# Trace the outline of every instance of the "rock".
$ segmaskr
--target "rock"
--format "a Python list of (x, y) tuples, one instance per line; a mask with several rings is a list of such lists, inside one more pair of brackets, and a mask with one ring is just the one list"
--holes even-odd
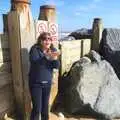
[(60, 112), (58, 114), (59, 120), (64, 120), (64, 114)]
[(81, 28), (83, 29), (79, 29), (75, 31), (72, 32), (72, 34), (71, 32), (69, 36), (72, 36), (76, 38), (74, 39), (88, 39), (86, 38), (90, 39), (92, 36), (92, 30), (91, 29)]
[(72, 36), (67, 36), (62, 38), (58, 41), (69, 41), (74, 40), (76, 39)]
[(119, 78), (120, 80), (120, 66), (119, 68), (120, 64), (120, 29), (112, 29), (108, 28), (110, 29), (104, 29), (101, 42), (100, 45), (100, 53), (104, 58), (105, 59), (112, 65), (115, 71)]
[(97, 114), (101, 116), (102, 118), (104, 115), (104, 120), (109, 118), (120, 117), (120, 82), (112, 67), (106, 60), (102, 60), (99, 55), (94, 51), (93, 50), (90, 54), (90, 59), (86, 57), (81, 58), (80, 60), (75, 63), (74, 63), (69, 72), (65, 77), (64, 75), (64, 80), (62, 85), (64, 86), (62, 90), (63, 93), (64, 91), (65, 111), (67, 112), (75, 114)]
[(16, 120), (14, 119), (13, 119), (9, 117), (8, 118), (7, 112), (4, 117), (4, 120)]
[(89, 58), (93, 61), (91, 62), (96, 62), (97, 63), (98, 61), (98, 64), (101, 60), (101, 56), (99, 54), (95, 54), (97, 53), (93, 50), (92, 50), (89, 55)]

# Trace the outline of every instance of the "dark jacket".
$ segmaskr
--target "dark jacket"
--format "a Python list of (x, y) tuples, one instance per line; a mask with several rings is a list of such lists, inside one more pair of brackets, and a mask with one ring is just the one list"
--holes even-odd
[[(53, 69), (54, 68), (58, 69), (60, 64), (58, 60), (48, 60), (47, 58), (40, 47), (36, 44), (32, 46), (29, 54), (30, 64), (29, 79), (30, 86), (37, 84), (44, 83), (42, 82), (46, 82), (50, 84), (51, 84), (52, 79)], [(56, 49), (52, 49), (55, 51), (56, 51)]]

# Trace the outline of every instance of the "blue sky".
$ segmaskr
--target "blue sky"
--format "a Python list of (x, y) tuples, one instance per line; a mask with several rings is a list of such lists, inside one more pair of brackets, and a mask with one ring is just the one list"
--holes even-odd
[[(51, 4), (56, 5), (57, 15), (57, 21), (59, 26), (59, 30), (62, 31), (71, 31), (82, 28), (90, 28), (92, 27), (93, 19), (97, 17), (98, 17), (102, 18), (104, 27), (119, 28), (120, 28), (120, 0), (31, 0), (31, 8), (32, 14), (34, 19), (38, 19), (39, 11), (40, 6), (44, 4)], [(0, 32), (2, 32), (3, 26), (2, 14), (3, 14), (7, 13), (10, 9), (10, 0), (0, 0)]]

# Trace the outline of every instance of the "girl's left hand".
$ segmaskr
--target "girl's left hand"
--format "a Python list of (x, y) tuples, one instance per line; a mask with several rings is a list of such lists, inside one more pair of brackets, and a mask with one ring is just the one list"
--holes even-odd
[(54, 51), (56, 52), (51, 52), (51, 56), (53, 60), (57, 60), (60, 54), (58, 51)]

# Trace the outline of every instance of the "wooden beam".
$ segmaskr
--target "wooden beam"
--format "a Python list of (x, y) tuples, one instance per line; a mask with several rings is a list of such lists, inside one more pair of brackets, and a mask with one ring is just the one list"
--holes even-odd
[(12, 74), (10, 73), (1, 73), (0, 76), (0, 89), (7, 85), (11, 84), (12, 87)]
[(93, 33), (92, 38), (91, 49), (97, 51), (99, 50), (99, 46), (102, 36), (103, 26), (102, 19), (98, 18), (95, 18), (93, 24), (93, 28), (92, 29)]
[(12, 86), (8, 84), (9, 85), (4, 86), (4, 88), (1, 88), (0, 91), (0, 118), (2, 118), (3, 113), (7, 112), (8, 111), (13, 111), (15, 108), (15, 103), (14, 99), (13, 90)]
[(22, 72), (21, 63), (21, 56), (20, 49), (21, 51), (20, 32), (20, 27), (19, 16), (17, 12), (15, 11), (13, 11), (8, 14), (8, 31), (9, 35), (10, 51), (11, 55), (12, 69), (13, 84), (15, 97), (16, 103), (16, 107), (17, 107), (16, 111), (18, 115), (21, 120), (24, 120), (24, 98), (23, 91), (24, 93), (23, 86)]

